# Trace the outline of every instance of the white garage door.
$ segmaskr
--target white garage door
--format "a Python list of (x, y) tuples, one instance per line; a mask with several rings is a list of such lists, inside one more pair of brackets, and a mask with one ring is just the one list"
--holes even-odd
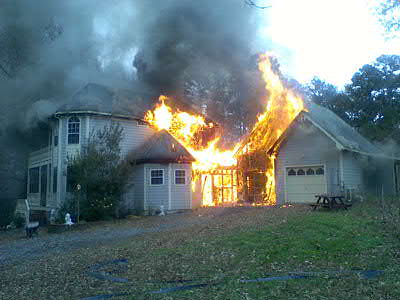
[(315, 195), (320, 194), (326, 193), (326, 186), (325, 171), (324, 166), (304, 166), (302, 167), (290, 167), (286, 168), (286, 201), (293, 203), (310, 203), (316, 201)]

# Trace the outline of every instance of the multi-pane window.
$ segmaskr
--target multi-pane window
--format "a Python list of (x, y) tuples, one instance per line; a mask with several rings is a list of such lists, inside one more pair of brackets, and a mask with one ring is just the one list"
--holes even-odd
[(36, 168), (30, 168), (29, 171), (29, 193), (39, 193), (39, 167), (34, 167)]
[(185, 170), (175, 170), (175, 184), (186, 184), (186, 174)]
[(151, 170), (151, 185), (162, 185), (164, 181), (164, 172), (161, 168), (160, 170)]
[(75, 117), (71, 117), (68, 121), (68, 144), (79, 144), (79, 138), (80, 126), (80, 122), (79, 118)]
[(322, 166), (317, 166), (313, 167), (295, 167), (287, 169), (287, 175), (290, 176), (302, 176), (306, 175), (307, 176), (320, 175), (324, 175), (324, 167)]

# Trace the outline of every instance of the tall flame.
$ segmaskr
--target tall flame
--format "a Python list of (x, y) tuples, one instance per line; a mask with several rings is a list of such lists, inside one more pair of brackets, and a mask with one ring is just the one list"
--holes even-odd
[[(218, 148), (219, 136), (204, 144), (201, 138), (201, 133), (214, 127), (214, 123), (208, 123), (201, 115), (195, 115), (173, 109), (164, 102), (173, 100), (162, 94), (159, 98), (160, 102), (154, 110), (146, 113), (145, 120), (159, 130), (165, 129), (179, 141), (193, 156), (196, 160), (192, 166), (195, 173), (194, 180), (200, 180), (203, 194), (203, 205), (214, 205), (216, 201), (213, 197), (213, 187), (222, 188), (222, 194), (227, 181), (230, 187), (229, 198), (234, 202), (238, 200), (237, 193), (237, 187), (234, 183), (233, 173), (227, 173), (215, 181), (213, 176), (206, 175), (222, 167), (233, 167), (237, 165), (236, 153), (238, 157), (261, 150), (265, 156), (267, 151), (277, 140), (303, 108), (303, 101), (285, 88), (279, 77), (274, 72), (268, 54), (260, 55), (259, 69), (265, 82), (265, 87), (269, 94), (265, 100), (266, 108), (264, 112), (258, 116), (258, 120), (251, 131), (249, 137), (228, 151), (224, 151)], [(274, 164), (275, 156), (266, 157), (268, 164), (262, 168), (267, 179), (265, 185), (264, 198), (265, 204), (275, 204), (276, 200), (275, 191)], [(192, 187), (196, 186), (194, 181)]]

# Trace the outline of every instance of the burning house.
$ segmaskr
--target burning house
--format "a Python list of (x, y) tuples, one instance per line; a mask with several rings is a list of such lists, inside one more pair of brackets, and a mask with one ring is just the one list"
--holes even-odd
[(28, 187), (28, 199), (33, 209), (44, 211), (59, 207), (68, 196), (68, 157), (81, 150), (88, 140), (90, 133), (112, 122), (119, 123), (125, 132), (120, 147), (124, 156), (134, 153), (128, 157), (135, 166), (129, 190), (125, 193), (123, 202), (127, 210), (147, 211), (162, 208), (169, 210), (189, 209), (200, 206), (235, 205), (247, 204), (258, 205), (271, 205), (287, 203), (305, 203), (314, 201), (314, 195), (324, 193), (336, 194), (347, 193), (351, 199), (356, 194), (379, 189), (387, 195), (399, 192), (399, 169), (396, 158), (385, 156), (379, 148), (371, 143), (332, 112), (315, 104), (307, 103), (287, 89), (275, 73), (268, 56), (264, 55), (260, 59), (259, 68), (262, 74), (267, 92), (264, 111), (259, 117), (250, 133), (230, 149), (221, 149), (219, 142), (223, 133), (219, 125), (184, 105), (183, 112), (170, 97), (160, 96), (156, 108), (144, 107), (150, 103), (145, 101), (140, 105), (136, 104), (135, 110), (142, 114), (141, 118), (129, 113), (118, 113), (107, 106), (115, 96), (103, 86), (89, 85), (75, 95), (69, 105), (63, 107), (50, 118), (49, 146), (31, 154), (29, 158)]
[[(191, 199), (191, 165), (194, 159), (190, 153), (166, 131), (157, 131), (152, 127), (141, 117), (119, 110), (115, 106), (113, 102), (120, 103), (120, 100), (114, 101), (116, 96), (114, 92), (103, 86), (95, 84), (89, 84), (74, 95), (69, 103), (63, 106), (49, 118), (49, 131), (48, 146), (30, 153), (28, 163), (27, 199), (33, 211), (37, 214), (45, 216), (48, 211), (59, 208), (65, 200), (72, 196), (73, 188), (69, 183), (68, 168), (69, 158), (81, 151), (89, 140), (91, 134), (112, 123), (120, 125), (123, 129), (123, 136), (120, 144), (121, 154), (126, 157), (129, 153), (129, 159), (135, 166), (128, 189), (123, 198), (123, 205), (128, 210), (147, 210), (158, 209), (162, 206), (167, 210), (190, 209), (192, 204)], [(142, 105), (136, 104), (135, 109), (143, 113), (146, 109), (146, 100)]]

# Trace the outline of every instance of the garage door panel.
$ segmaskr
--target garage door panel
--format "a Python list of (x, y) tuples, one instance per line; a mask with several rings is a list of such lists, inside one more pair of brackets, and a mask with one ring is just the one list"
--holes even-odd
[(286, 168), (286, 187), (285, 185), (287, 199), (285, 199), (289, 202), (296, 203), (309, 203), (315, 201), (315, 195), (327, 192), (326, 191), (326, 178), (325, 171), (323, 166), (304, 166), (302, 167), (296, 167)]

